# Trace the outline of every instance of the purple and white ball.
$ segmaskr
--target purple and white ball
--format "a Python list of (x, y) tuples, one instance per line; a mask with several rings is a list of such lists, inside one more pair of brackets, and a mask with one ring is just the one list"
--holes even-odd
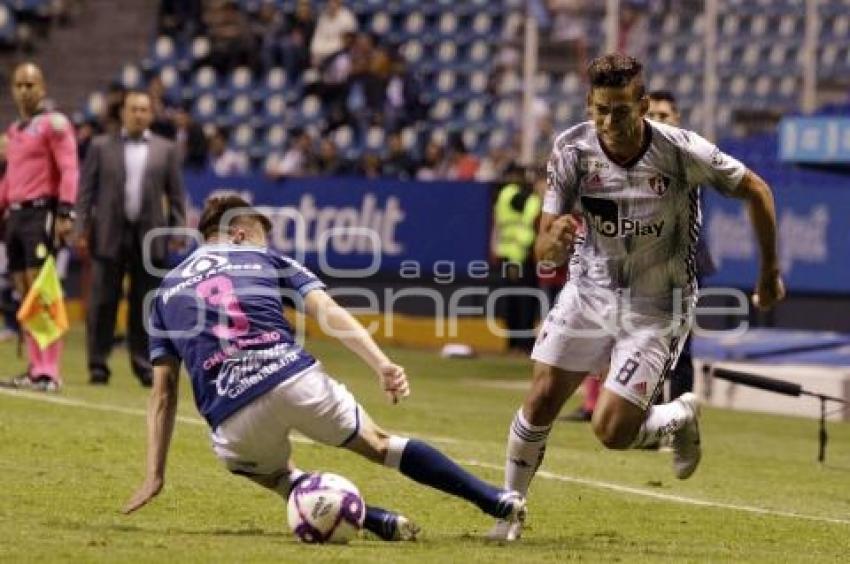
[(304, 543), (324, 543), (345, 544), (354, 538), (363, 525), (365, 514), (365, 504), (356, 486), (347, 479), (335, 474), (327, 473), (313, 473), (303, 480), (290, 493), (287, 506), (288, 523), (293, 533)]

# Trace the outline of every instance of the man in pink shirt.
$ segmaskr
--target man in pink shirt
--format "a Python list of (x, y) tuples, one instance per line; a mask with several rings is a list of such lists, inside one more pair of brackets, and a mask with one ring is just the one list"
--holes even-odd
[[(46, 93), (43, 75), (39, 67), (31, 63), (21, 63), (13, 72), (12, 93), (21, 118), (7, 129), (7, 170), (0, 186), (0, 210), (8, 210), (5, 236), (11, 277), (16, 290), (22, 296), (26, 295), (46, 257), (54, 251), (55, 243), (65, 238), (73, 227), (73, 210), (77, 194), (79, 171), (75, 138), (72, 125), (63, 114), (45, 109), (44, 100)], [(13, 385), (55, 392), (61, 385), (59, 362), (62, 344), (59, 340), (42, 350), (30, 334), (24, 334), (30, 364), (27, 373), (12, 380)]]

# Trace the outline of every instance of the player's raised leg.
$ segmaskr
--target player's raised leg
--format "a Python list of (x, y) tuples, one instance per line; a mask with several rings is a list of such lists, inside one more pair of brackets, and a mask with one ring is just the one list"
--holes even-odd
[(652, 326), (643, 331), (637, 331), (619, 340), (612, 351), (611, 368), (592, 420), (592, 426), (601, 443), (608, 448), (617, 449), (638, 448), (658, 441), (666, 436), (672, 436), (674, 449), (673, 469), (679, 479), (691, 477), (701, 460), (700, 436), (698, 423), (699, 406), (696, 396), (690, 392), (666, 404), (653, 405), (654, 398), (659, 391), (666, 375), (678, 357), (689, 326), (685, 321), (672, 335)]

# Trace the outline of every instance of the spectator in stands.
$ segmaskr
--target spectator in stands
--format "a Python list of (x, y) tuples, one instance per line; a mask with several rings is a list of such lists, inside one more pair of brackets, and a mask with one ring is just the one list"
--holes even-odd
[(486, 155), (482, 160), (476, 172), (475, 179), (480, 182), (493, 182), (502, 181), (507, 170), (510, 164), (516, 160), (516, 156), (513, 154), (508, 145), (504, 144), (490, 147)]
[[(352, 51), (356, 34), (348, 31), (344, 36), (342, 48), (330, 56), (326, 58), (321, 70), (319, 83), (315, 87), (315, 92), (320, 96), (327, 115), (328, 128), (332, 129), (349, 122), (349, 80), (352, 69)], [(311, 89), (307, 89), (308, 94)]]
[(369, 150), (364, 152), (360, 160), (358, 170), (358, 175), (368, 179), (379, 179), (382, 175), (382, 162), (380, 156), (377, 152)]
[(585, 0), (548, 0), (548, 7), (552, 16), (552, 24), (549, 38), (552, 44), (557, 47), (563, 47), (563, 53), (567, 55), (572, 67), (580, 72), (585, 72), (587, 53), (587, 41), (586, 32), (587, 20)]
[(389, 134), (387, 138), (388, 153), (382, 164), (381, 174), (386, 177), (403, 180), (409, 180), (414, 178), (416, 170), (416, 163), (411, 157), (408, 150), (405, 149), (401, 132), (395, 131)]
[(250, 25), (257, 44), (261, 49), (267, 49), (272, 45), (282, 36), (285, 23), (283, 14), (277, 7), (275, 0), (262, 0), (257, 10), (254, 14)]
[(228, 145), (230, 132), (225, 128), (217, 128), (212, 134), (209, 139), (209, 169), (216, 175), (222, 177), (247, 174), (250, 170), (250, 162), (248, 156), (245, 152), (234, 149)]
[(343, 38), (346, 33), (355, 33), (359, 26), (354, 15), (348, 8), (344, 6), (342, 0), (328, 0), (318, 18), (310, 47), (311, 62), (314, 67), (320, 68), (329, 56), (343, 49)]
[(416, 179), (422, 181), (432, 181), (446, 178), (448, 164), (446, 161), (444, 147), (434, 139), (427, 143), (424, 153), (423, 159), (416, 172)]
[(88, 366), (91, 384), (107, 384), (110, 376), (108, 361), (112, 349), (118, 305), (123, 293), (124, 274), (129, 277), (128, 315), (128, 345), (133, 373), (143, 386), (151, 386), (151, 367), (148, 355), (148, 340), (144, 325), (145, 313), (143, 309), (145, 296), (157, 287), (159, 280), (145, 265), (148, 260), (157, 268), (165, 267), (168, 252), (175, 250), (180, 240), (158, 236), (143, 250), (143, 237), (153, 229), (165, 227), (182, 227), (185, 223), (185, 198), (177, 147), (170, 141), (154, 134), (149, 129), (153, 116), (149, 94), (140, 91), (127, 93), (122, 115), (123, 128), (119, 134), (101, 136), (93, 142), (86, 159), (80, 184), (80, 194), (76, 209), (79, 219), (75, 233), (78, 249), (83, 256), (90, 254), (92, 258), (92, 284), (86, 321)]
[(85, 157), (91, 142), (96, 135), (102, 133), (99, 123), (95, 120), (92, 119), (88, 120), (81, 120), (75, 124), (78, 158), (78, 162), (84, 162)]
[(649, 21), (646, 13), (647, 5), (647, 0), (624, 0), (621, 4), (619, 19), (619, 27), (617, 45), (617, 51), (643, 60), (647, 55), (649, 36)]
[(151, 131), (154, 133), (173, 140), (176, 134), (176, 129), (174, 121), (174, 108), (176, 105), (170, 100), (166, 99), (165, 87), (160, 77), (155, 75), (150, 80), (147, 88), (147, 92), (151, 101), (153, 116), (153, 121), (150, 127)]
[(238, 66), (247, 66), (255, 68), (257, 51), (247, 18), (234, 0), (213, 0), (205, 11), (204, 16), (210, 42), (210, 64), (222, 73), (230, 70)]
[(310, 67), (310, 55), (309, 48), (315, 31), (316, 21), (310, 0), (298, 0), (294, 13), (286, 17), (285, 30), (283, 38), (279, 46), (278, 52), (279, 62), (283, 67), (290, 78), (300, 76), (304, 69)]
[(472, 153), (467, 148), (460, 131), (455, 131), (450, 135), (448, 145), (448, 165), (446, 173), (446, 178), (453, 180), (474, 180), (480, 163), (479, 159)]
[(316, 168), (319, 173), (330, 176), (340, 176), (352, 173), (352, 165), (340, 156), (338, 147), (334, 140), (326, 136), (320, 141)]
[(203, 11), (202, 0), (161, 0), (158, 18), (159, 33), (163, 35), (175, 36), (182, 39), (187, 39), (192, 37), (198, 32)]
[(422, 119), (426, 116), (428, 108), (422, 100), (423, 87), (418, 76), (409, 69), (403, 57), (399, 54), (391, 55), (391, 69), (386, 86), (384, 117), (384, 127), (390, 131), (399, 129)]
[(203, 169), (207, 166), (208, 154), (207, 140), (202, 127), (194, 121), (189, 110), (188, 103), (174, 113), (174, 134), (173, 139), (176, 143), (181, 161), (187, 167), (195, 169)]
[(268, 160), (266, 166), (266, 174), (274, 179), (306, 176), (315, 173), (315, 157), (313, 153), (313, 138), (307, 130), (302, 128), (296, 128), (291, 131), (292, 139), (291, 145), (282, 156), (272, 155)]
[(102, 129), (108, 133), (115, 133), (119, 131), (121, 127), (121, 110), (126, 93), (126, 89), (121, 83), (116, 81), (110, 84), (105, 95), (105, 114), (102, 118)]

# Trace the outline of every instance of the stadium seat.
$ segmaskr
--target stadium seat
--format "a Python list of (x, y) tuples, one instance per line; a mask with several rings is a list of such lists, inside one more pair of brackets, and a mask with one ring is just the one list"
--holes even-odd
[(217, 116), (218, 110), (216, 97), (212, 94), (206, 93), (197, 98), (193, 107), (193, 116), (195, 120), (202, 124), (214, 122)]
[(518, 117), (518, 105), (517, 101), (510, 99), (504, 99), (497, 103), (494, 113), (496, 120), (503, 126), (515, 125)]
[(96, 91), (89, 94), (84, 111), (85, 116), (89, 119), (100, 119), (104, 114), (106, 110), (106, 100), (105, 96), (102, 92)]
[(463, 116), (467, 123), (480, 123), (485, 119), (486, 113), (486, 107), (483, 101), (479, 99), (471, 99), (466, 105), (463, 114)]
[(229, 85), (230, 89), (235, 93), (243, 93), (252, 90), (253, 86), (253, 74), (250, 68), (242, 66), (233, 70), (230, 76)]
[(467, 85), (469, 92), (473, 95), (481, 95), (485, 93), (488, 83), (488, 75), (482, 71), (474, 72), (470, 75)]
[(354, 133), (352, 127), (345, 125), (339, 127), (334, 130), (331, 137), (333, 141), (341, 152), (346, 153), (350, 151), (354, 147), (355, 143)]
[(429, 114), (431, 119), (435, 122), (442, 123), (451, 119), (453, 114), (453, 105), (450, 99), (446, 98), (439, 98), (431, 107)]
[(284, 147), (287, 139), (287, 129), (282, 125), (278, 124), (270, 127), (266, 130), (265, 142), (270, 151), (280, 150)]
[(152, 52), (152, 61), (154, 68), (159, 68), (164, 65), (174, 63), (177, 57), (177, 50), (174, 41), (171, 37), (163, 35), (158, 37), (155, 41)]
[(264, 113), (264, 118), (267, 124), (279, 123), (280, 121), (287, 112), (287, 102), (285, 97), (281, 94), (275, 94), (268, 97), (263, 105)]
[(572, 95), (580, 91), (581, 87), (581, 78), (576, 72), (569, 72), (565, 74), (560, 86), (561, 92), (565, 95)]
[(403, 29), (404, 34), (408, 39), (415, 38), (419, 38), (423, 33), (425, 31), (426, 23), (424, 15), (420, 11), (415, 11), (408, 14), (404, 20)]
[(404, 43), (401, 48), (401, 52), (407, 62), (412, 65), (416, 65), (422, 61), (424, 53), (424, 49), (422, 43), (419, 41), (414, 39)]
[(507, 72), (502, 76), (497, 88), (498, 94), (502, 96), (514, 94), (522, 91), (522, 81), (520, 75), (516, 72)]
[(255, 138), (254, 128), (247, 124), (243, 124), (236, 127), (231, 137), (231, 146), (238, 150), (249, 151), (254, 144)]
[(474, 37), (485, 38), (489, 38), (492, 32), (493, 26), (492, 18), (488, 13), (480, 12), (475, 15), (472, 21), (471, 32)]
[(366, 150), (372, 152), (381, 152), (384, 150), (385, 142), (385, 132), (383, 128), (379, 126), (373, 126), (368, 129), (366, 136), (364, 145)]
[(142, 71), (136, 64), (125, 64), (122, 68), (119, 81), (126, 89), (136, 89), (141, 87), (143, 75)]
[(453, 11), (444, 11), (440, 14), (437, 26), (437, 32), (439, 36), (443, 38), (454, 37), (456, 36), (458, 28), (458, 17)]
[(438, 44), (436, 51), (436, 61), (441, 69), (457, 64), (457, 43), (453, 40), (443, 40)]
[(390, 32), (392, 25), (391, 17), (387, 11), (380, 11), (372, 15), (369, 25), (369, 28), (372, 33), (378, 36), (385, 36)]
[(174, 100), (181, 100), (183, 97), (182, 89), (183, 85), (181, 75), (175, 66), (167, 65), (160, 69), (159, 73), (159, 77), (164, 87), (166, 96)]
[(209, 39), (204, 36), (198, 36), (193, 39), (191, 44), (190, 51), (191, 60), (195, 63), (203, 61), (210, 54), (211, 46)]
[(232, 126), (247, 123), (253, 115), (253, 102), (251, 97), (247, 94), (239, 94), (232, 98), (228, 106), (226, 117), (226, 123)]
[(16, 22), (13, 12), (4, 4), (0, 4), (0, 42), (10, 45), (14, 44), (16, 36)]
[(217, 87), (217, 76), (215, 70), (209, 66), (202, 67), (194, 74), (191, 87), (195, 96), (215, 91)]

